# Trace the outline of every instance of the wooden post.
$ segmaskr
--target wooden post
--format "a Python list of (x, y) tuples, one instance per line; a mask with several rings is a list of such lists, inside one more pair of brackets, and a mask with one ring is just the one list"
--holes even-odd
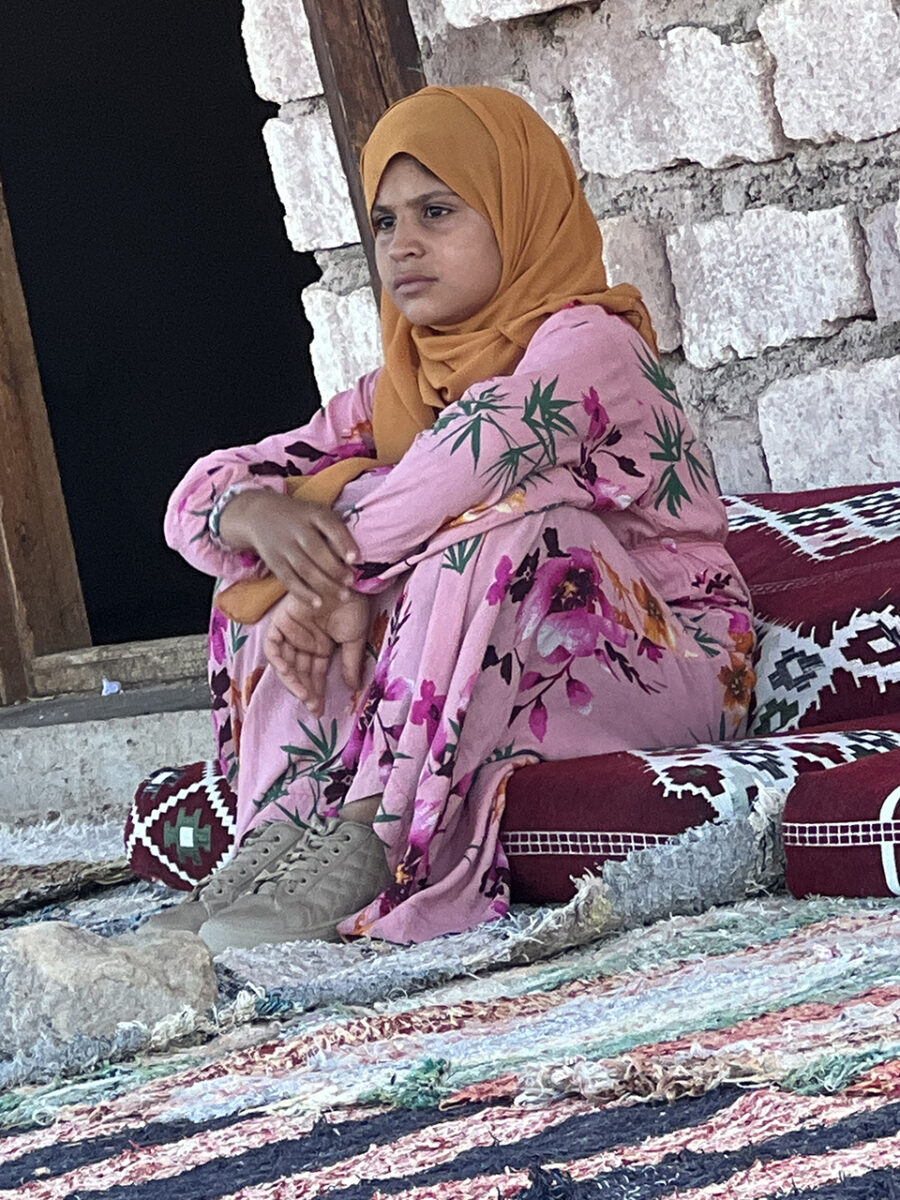
[(374, 247), (358, 164), (358, 157), (372, 127), (390, 104), (419, 89), (425, 82), (419, 51), (406, 0), (303, 0), (310, 26), (314, 51), (332, 122), (376, 296), (379, 289), (374, 257)]
[(28, 695), (31, 661), (36, 656), (89, 645), (91, 640), (48, 419), (44, 403), (24, 297), (22, 292), (3, 192), (0, 184), (0, 702), (7, 704)]

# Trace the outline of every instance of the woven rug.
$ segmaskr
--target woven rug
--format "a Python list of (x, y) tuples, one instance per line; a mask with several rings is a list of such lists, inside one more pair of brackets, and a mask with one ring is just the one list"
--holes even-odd
[[(65, 1060), (0, 1062), (0, 1197), (66, 1197), (146, 1200), (338, 1196), (348, 1200), (598, 1196), (638, 1198), (900, 1197), (900, 913), (891, 901), (794, 900), (784, 895), (764, 896), (597, 937), (608, 916), (588, 884), (570, 906), (519, 911), (512, 920), (416, 947), (311, 944), (228, 952), (217, 961), (221, 1003), (214, 1014), (183, 1013), (153, 1029), (121, 1027), (112, 1041), (75, 1041)], [(33, 908), (0, 918), (0, 925), (63, 918), (107, 936), (132, 929), (169, 897), (164, 889), (145, 883), (114, 884), (118, 846), (64, 836), (84, 885), (43, 905), (34, 879), (60, 859), (61, 847), (45, 828), (27, 851), (0, 843), (11, 896), (31, 877)], [(680, 902), (655, 881), (631, 912), (648, 920)], [(709, 870), (708, 832), (687, 838), (697, 877)], [(631, 896), (628, 873), (616, 875), (619, 897)]]
[[(10, 1090), (0, 1100), (0, 1196), (118, 1198), (120, 1187), (154, 1198), (385, 1197), (659, 1197), (894, 1196), (900, 1188), (900, 916), (886, 901), (806, 901), (774, 897), (657, 923), (536, 963), (358, 1006), (334, 1005), (266, 1022), (236, 1026), (209, 1042), (96, 1069), (77, 1078)], [(284, 1000), (260, 988), (261, 1016)]]

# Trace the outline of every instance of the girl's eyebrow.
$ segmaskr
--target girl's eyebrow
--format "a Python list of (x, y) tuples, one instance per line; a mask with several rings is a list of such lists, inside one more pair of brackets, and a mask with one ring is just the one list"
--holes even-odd
[[(439, 197), (445, 197), (456, 198), (457, 194), (450, 189), (442, 188), (425, 193), (406, 202), (407, 207), (415, 207), (433, 200)], [(372, 213), (388, 213), (393, 211), (393, 207), (382, 204), (375, 203), (372, 207)]]

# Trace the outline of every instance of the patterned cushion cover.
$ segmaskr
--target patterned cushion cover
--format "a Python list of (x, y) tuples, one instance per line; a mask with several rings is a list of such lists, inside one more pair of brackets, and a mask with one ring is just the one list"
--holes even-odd
[[(524, 767), (510, 778), (501, 835), (510, 864), (514, 900), (537, 902), (568, 899), (575, 893), (572, 878), (665, 840), (707, 820), (747, 817), (760, 783), (787, 786), (800, 780), (790, 801), (794, 824), (876, 820), (900, 756), (900, 483), (783, 494), (763, 494), (729, 498), (729, 547), (753, 594), (759, 638), (758, 681), (748, 740), (679, 750), (632, 751)], [(212, 761), (158, 771), (138, 788), (126, 830), (126, 852), (137, 875), (187, 890), (229, 859), (234, 841), (235, 797)], [(894, 878), (876, 865), (888, 862), (888, 851), (868, 845), (837, 855), (831, 845), (788, 845), (792, 888), (851, 895), (876, 894)], [(825, 805), (823, 797), (843, 797), (852, 770), (866, 796), (878, 796), (861, 807)], [(865, 855), (869, 872), (855, 880), (847, 865), (856, 855)], [(809, 775), (834, 766), (843, 768), (829, 776), (827, 789)]]
[(179, 767), (167, 767), (156, 771), (138, 787), (127, 820), (125, 830), (125, 852), (134, 873), (140, 878), (162, 882), (175, 889), (190, 890), (196, 883), (210, 875), (230, 858), (235, 837), (236, 797), (213, 761), (203, 761)]
[(756, 612), (759, 641), (755, 703), (749, 730), (751, 736), (900, 711), (900, 484), (886, 484), (785, 494), (748, 495), (729, 499), (729, 548), (750, 587)]
[(526, 766), (509, 779), (500, 836), (509, 860), (513, 900), (520, 902), (541, 902), (570, 899), (575, 893), (573, 878), (598, 869), (609, 859), (624, 859), (632, 849), (649, 847), (709, 819), (741, 819), (749, 816), (760, 782), (786, 790), (805, 773), (852, 764), (871, 755), (900, 750), (900, 713), (880, 719), (878, 729), (865, 719), (826, 728), (676, 750), (632, 751)]
[(900, 834), (900, 749), (851, 763), (823, 778), (801, 777), (789, 795), (784, 813), (783, 832), (789, 890), (798, 897), (814, 894), (855, 897), (900, 895), (898, 852)]

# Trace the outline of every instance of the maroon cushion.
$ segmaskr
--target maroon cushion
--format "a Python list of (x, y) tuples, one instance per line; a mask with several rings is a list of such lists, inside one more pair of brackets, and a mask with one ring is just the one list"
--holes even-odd
[(673, 750), (631, 751), (532, 765), (514, 772), (508, 783), (500, 835), (510, 866), (512, 897), (517, 902), (565, 901), (575, 895), (574, 879), (589, 871), (597, 872), (608, 859), (624, 859), (632, 850), (649, 847), (710, 819), (743, 819), (749, 815), (761, 783), (788, 789), (800, 775), (850, 763), (863, 758), (900, 749), (900, 713), (883, 718), (876, 729), (864, 720), (762, 738)]
[(748, 733), (755, 735), (828, 723), (856, 716), (875, 718), (900, 711), (900, 484), (886, 484), (782, 494), (763, 494), (729, 498), (729, 549), (751, 588), (759, 637), (756, 694)]
[(219, 773), (216, 762), (204, 761), (178, 767), (166, 767), (155, 772), (138, 787), (126, 822), (125, 833), (125, 852), (134, 873), (140, 878), (162, 882), (175, 889), (188, 890), (211, 874), (230, 858), (235, 838), (236, 797), (227, 782)]
[(813, 894), (854, 897), (900, 895), (897, 852), (900, 845), (900, 750), (850, 763), (820, 779), (802, 775), (788, 796), (784, 812), (783, 829), (788, 888), (797, 898)]

